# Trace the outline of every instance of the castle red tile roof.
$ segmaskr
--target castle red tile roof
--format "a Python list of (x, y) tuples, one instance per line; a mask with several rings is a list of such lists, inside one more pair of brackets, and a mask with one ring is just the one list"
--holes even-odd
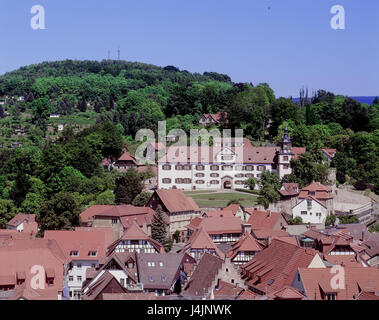
[(337, 293), (336, 300), (351, 300), (362, 291), (378, 294), (379, 290), (379, 269), (370, 267), (344, 267), (344, 286), (339, 288), (332, 288), (332, 278), (336, 276), (336, 273), (332, 273), (330, 268), (324, 268), (320, 269), (316, 268), (311, 268), (311, 269), (300, 267), (299, 272), (300, 278), (304, 288), (306, 296), (310, 298), (310, 299), (321, 300), (323, 293)]
[(291, 285), (293, 279), (298, 267), (308, 267), (317, 252), (312, 249), (304, 249), (275, 238), (270, 245), (261, 251), (246, 264), (241, 267), (242, 274), (249, 287), (253, 288), (262, 292), (262, 295), (267, 294)]
[(358, 296), (356, 300), (379, 300), (379, 294), (375, 294), (371, 292), (368, 292), (362, 291)]
[[(216, 163), (216, 155), (226, 148), (230, 150), (234, 153), (237, 153), (241, 150), (243, 150), (243, 155), (237, 155), (237, 159), (242, 163), (247, 164), (275, 164), (277, 161), (277, 155), (280, 151), (280, 147), (255, 147), (250, 144), (246, 144), (241, 147), (231, 147), (213, 146), (207, 147), (199, 146), (178, 146), (174, 145), (166, 148), (166, 154), (159, 159), (159, 163)], [(305, 153), (305, 148), (292, 148), (295, 160), (300, 154)]]

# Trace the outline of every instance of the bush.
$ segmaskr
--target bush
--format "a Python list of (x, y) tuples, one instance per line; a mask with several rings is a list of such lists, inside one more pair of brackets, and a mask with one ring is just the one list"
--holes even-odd
[(332, 214), (328, 216), (327, 217), (325, 223), (326, 226), (330, 226), (334, 224), (336, 220), (336, 215)]
[(361, 180), (357, 181), (354, 185), (354, 188), (357, 190), (362, 191), (367, 189), (367, 185), (366, 182), (365, 182)]
[(234, 190), (241, 192), (249, 193), (252, 194), (259, 195), (259, 190), (251, 190), (239, 188), (237, 188)]
[(346, 176), (345, 174), (341, 172), (337, 172), (336, 175), (336, 179), (340, 184), (344, 184), (346, 181)]
[(299, 225), (303, 224), (303, 221), (301, 217), (295, 217), (297, 218), (290, 219), (289, 222), (290, 225)]

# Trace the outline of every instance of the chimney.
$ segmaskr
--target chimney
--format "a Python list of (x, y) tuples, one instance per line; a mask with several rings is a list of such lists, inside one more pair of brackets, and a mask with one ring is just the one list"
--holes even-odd
[(269, 236), (267, 239), (267, 244), (270, 245), (272, 241), (272, 236)]
[(248, 232), (248, 234), (251, 234), (252, 226), (253, 225), (249, 224), (245, 223), (247, 224), (242, 224), (242, 234), (245, 234), (243, 233)]
[(269, 209), (267, 212), (267, 217), (271, 217), (271, 211)]

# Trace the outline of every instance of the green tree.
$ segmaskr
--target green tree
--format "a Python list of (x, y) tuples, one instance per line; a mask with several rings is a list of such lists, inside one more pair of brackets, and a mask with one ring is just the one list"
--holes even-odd
[(151, 227), (152, 238), (157, 241), (164, 246), (168, 245), (167, 244), (168, 237), (167, 226), (164, 217), (164, 213), (162, 208), (159, 204), (158, 206), (152, 220)]
[(115, 202), (115, 197), (114, 193), (109, 190), (107, 190), (97, 196), (96, 199), (95, 204), (104, 205), (113, 205)]
[(115, 200), (117, 204), (123, 203), (126, 204), (131, 204), (135, 197), (142, 192), (143, 188), (143, 184), (141, 179), (137, 171), (133, 169), (128, 169), (127, 173), (116, 179), (115, 196)]
[(331, 214), (327, 216), (325, 223), (326, 226), (330, 226), (335, 224), (337, 216), (336, 218), (336, 215), (332, 214)]
[(133, 205), (136, 206), (146, 206), (151, 197), (151, 193), (149, 192), (144, 191), (142, 192), (136, 196), (132, 202)]
[(246, 182), (243, 184), (251, 190), (254, 190), (256, 185), (258, 184), (258, 182), (257, 178), (253, 177), (251, 177), (244, 181)]
[(79, 215), (81, 210), (73, 194), (65, 192), (60, 192), (55, 195), (52, 199), (44, 202), (41, 207), (39, 212), (37, 214), (37, 220), (39, 224), (41, 232), (43, 232), (46, 230), (57, 230), (70, 229), (74, 227), (79, 226), (80, 219)]
[(295, 217), (297, 218), (290, 219), (289, 224), (292, 225), (299, 225), (303, 224), (303, 221), (301, 217)]
[(7, 223), (16, 215), (17, 211), (17, 209), (14, 203), (10, 200), (0, 199), (0, 227), (2, 228), (6, 228)]

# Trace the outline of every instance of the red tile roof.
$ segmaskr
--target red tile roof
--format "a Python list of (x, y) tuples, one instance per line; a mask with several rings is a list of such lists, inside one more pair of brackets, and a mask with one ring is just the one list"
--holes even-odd
[(224, 260), (225, 256), (223, 253), (211, 239), (208, 234), (203, 227), (200, 227), (199, 229), (195, 231), (186, 244), (180, 252), (183, 253), (185, 252), (190, 253), (191, 250), (204, 250), (205, 252), (214, 250), (217, 256)]
[(141, 227), (145, 224), (150, 225), (155, 212), (154, 210), (148, 207), (138, 207), (131, 205), (93, 205), (81, 213), (80, 217), (83, 224), (87, 224), (93, 221), (96, 216), (101, 217), (117, 217), (121, 219), (122, 224), (126, 227), (132, 222), (136, 220)]
[(159, 189), (154, 192), (160, 199), (166, 208), (170, 213), (179, 212), (187, 212), (189, 211), (198, 212), (202, 211), (200, 209), (193, 199), (190, 197), (185, 196), (182, 190), (178, 189)]
[[(243, 292), (244, 290), (243, 288), (239, 287), (227, 282), (220, 280), (213, 291), (213, 295), (215, 300), (233, 300)], [(210, 292), (207, 298), (208, 299), (212, 298), (211, 297), (211, 293)]]
[(145, 240), (150, 242), (152, 246), (156, 249), (157, 253), (161, 253), (165, 252), (163, 247), (160, 243), (149, 236), (138, 226), (136, 222), (133, 222), (125, 231), (121, 237), (121, 238), (117, 240), (110, 245), (108, 246), (107, 255), (110, 255), (121, 241), (124, 240)]
[(236, 217), (232, 216), (234, 217), (212, 217), (203, 219), (200, 224), (200, 227), (204, 228), (205, 231), (209, 234), (223, 234), (227, 233), (242, 234), (242, 225), (243, 223), (240, 218)]
[[(278, 222), (281, 218), (281, 213), (278, 212), (262, 211), (254, 209), (246, 209), (245, 211), (249, 213), (251, 215), (247, 223), (252, 225), (252, 229), (274, 229), (274, 227), (278, 225)], [(278, 227), (280, 230), (280, 225)]]
[(16, 227), (20, 225), (22, 222), (26, 221), (29, 223), (35, 222), (35, 214), (27, 214), (19, 213), (11, 219), (8, 223), (8, 226)]
[(220, 210), (210, 211), (206, 212), (206, 216), (209, 217), (234, 217), (234, 215), (233, 211), (224, 209), (225, 210)]
[(246, 252), (257, 252), (261, 251), (264, 247), (264, 244), (254, 238), (250, 233), (246, 232), (245, 232), (238, 241), (234, 244), (232, 246), (226, 253), (226, 256), (231, 258), (233, 261), (233, 259), (238, 253), (242, 251)]
[(260, 252), (246, 264), (241, 267), (242, 273), (249, 286), (258, 290), (263, 293), (270, 293), (285, 287), (291, 285), (293, 279), (298, 267), (308, 267), (317, 252), (313, 250), (301, 248), (278, 239), (274, 239), (271, 244)]
[(286, 286), (274, 292), (272, 292), (269, 296), (269, 298), (275, 300), (305, 300), (305, 296), (300, 292), (294, 288), (290, 286)]
[(299, 193), (299, 184), (297, 183), (283, 183), (282, 187), (279, 191), (279, 193), (283, 196), (297, 196)]
[(6, 242), (0, 242), (0, 283), (5, 282), (9, 282), (11, 279), (15, 283), (17, 275), (25, 278), (25, 284), (26, 288), (31, 289), (32, 278), (35, 274), (31, 274), (31, 266), (37, 265), (42, 266), (49, 275), (54, 275), (54, 283), (51, 287), (45, 284), (45, 289), (40, 289), (36, 290), (38, 294), (43, 295), (48, 292), (51, 297), (51, 291), (57, 300), (58, 296), (58, 292), (62, 292), (63, 288), (63, 276), (64, 272), (65, 256), (58, 244), (55, 240), (39, 239), (35, 239), (31, 240), (14, 240)]
[[(224, 147), (218, 146), (205, 147), (189, 146), (178, 146), (174, 145), (166, 148), (166, 154), (159, 159), (159, 163), (212, 163), (216, 162), (216, 155), (224, 149)], [(243, 148), (243, 160), (241, 155), (240, 161), (246, 164), (275, 164), (277, 161), (277, 155), (280, 150), (280, 147), (256, 147), (246, 143), (243, 147), (225, 147), (234, 152), (239, 152), (240, 148)], [(295, 159), (300, 154), (305, 152), (305, 148), (294, 148), (292, 150), (295, 154)]]
[(337, 149), (327, 148), (323, 148), (322, 150), (328, 157), (332, 159), (334, 158), (335, 154), (337, 151)]
[(267, 239), (271, 237), (271, 239), (277, 238), (280, 239), (283, 237), (285, 237), (286, 238), (282, 241), (288, 242), (288, 240), (285, 240), (289, 237), (289, 233), (287, 231), (283, 230), (275, 230), (266, 228), (264, 229), (254, 229), (253, 228), (252, 233), (257, 239), (262, 240)]
[(337, 300), (351, 300), (362, 291), (377, 293), (379, 292), (379, 269), (370, 267), (344, 267), (344, 289), (340, 288), (332, 288), (332, 278), (335, 277), (336, 273), (332, 273), (330, 268), (324, 268), (320, 269), (314, 268), (309, 269), (300, 267), (299, 272), (300, 276), (306, 295), (311, 299), (322, 300), (322, 292), (329, 293), (337, 292)]
[[(52, 239), (56, 240), (66, 256), (69, 261), (74, 260), (98, 260), (106, 256), (107, 240), (109, 241), (109, 235), (106, 234), (107, 232), (103, 230), (95, 228), (91, 228), (90, 230), (60, 231), (56, 231), (46, 230), (44, 235), (44, 239)], [(78, 256), (71, 255), (72, 251), (78, 251)], [(96, 256), (91, 256), (90, 254), (91, 250), (96, 252)]]

